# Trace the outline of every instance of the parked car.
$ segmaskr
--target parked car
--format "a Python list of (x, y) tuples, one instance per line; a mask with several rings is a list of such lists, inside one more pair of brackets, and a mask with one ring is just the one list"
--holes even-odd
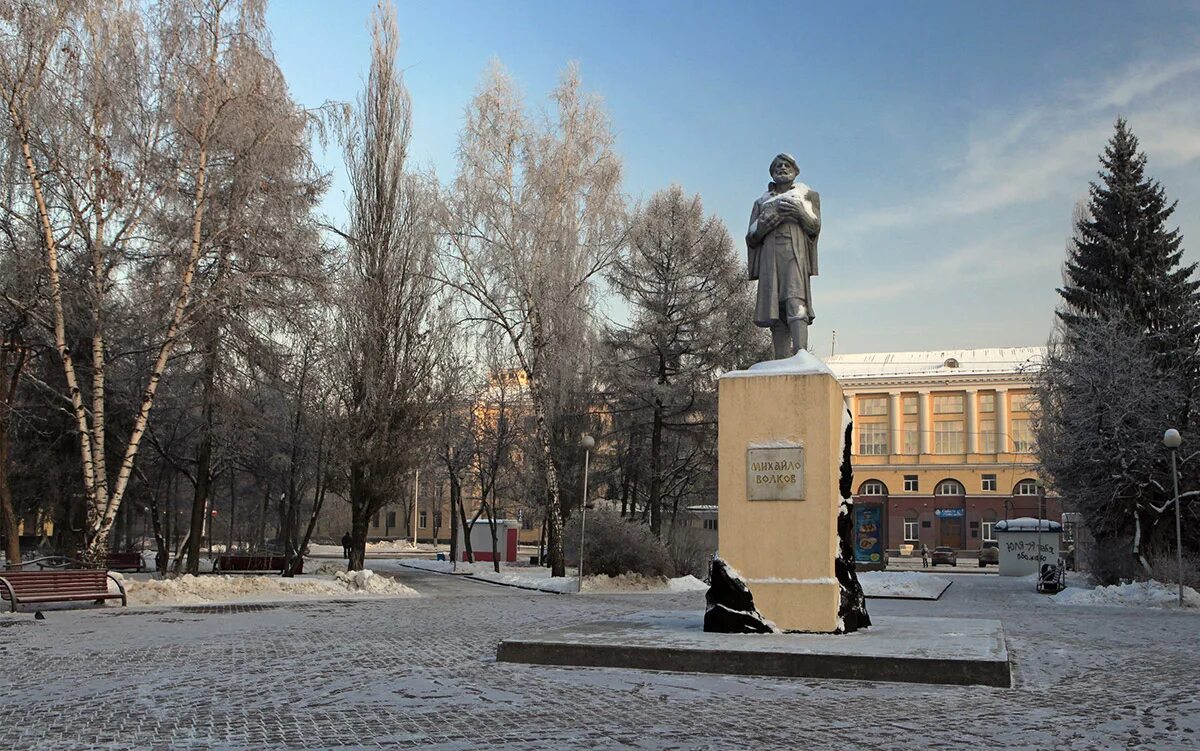
[(931, 559), (931, 565), (935, 566), (939, 564), (946, 564), (957, 567), (957, 554), (953, 548), (945, 546), (938, 546), (933, 549)]
[(998, 543), (990, 542), (986, 542), (979, 552), (978, 567), (984, 567), (989, 564), (994, 565), (998, 565), (999, 557), (999, 552)]

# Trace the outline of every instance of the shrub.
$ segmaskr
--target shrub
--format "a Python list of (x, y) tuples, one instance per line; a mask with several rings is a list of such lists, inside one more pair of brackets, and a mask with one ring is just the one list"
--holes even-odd
[(691, 575), (702, 580), (707, 579), (711, 558), (715, 549), (710, 541), (711, 536), (700, 529), (681, 525), (672, 530), (671, 537), (667, 545), (667, 550), (676, 576)]
[[(1178, 560), (1174, 546), (1159, 546), (1148, 552), (1147, 557), (1151, 567), (1149, 577), (1165, 584), (1176, 584), (1180, 578)], [(1200, 590), (1200, 555), (1189, 551), (1185, 547), (1183, 555), (1183, 585)]]
[(1132, 581), (1142, 573), (1136, 564), (1131, 552), (1132, 542), (1126, 537), (1091, 539), (1083, 549), (1083, 558), (1081, 562), (1098, 585), (1111, 585)]
[[(584, 566), (584, 574), (616, 576), (633, 573), (649, 576), (667, 576), (672, 572), (672, 566), (666, 547), (651, 532), (649, 527), (636, 520), (624, 520), (619, 514), (607, 511), (594, 511), (587, 514)], [(564, 527), (564, 542), (568, 558), (575, 559), (580, 532), (579, 516), (575, 515)]]

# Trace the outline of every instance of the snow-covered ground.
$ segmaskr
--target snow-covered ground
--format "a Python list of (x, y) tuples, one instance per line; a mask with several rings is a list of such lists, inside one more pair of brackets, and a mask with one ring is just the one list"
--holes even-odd
[[(409, 540), (402, 540), (369, 542), (365, 545), (367, 555), (380, 554), (406, 553), (433, 553), (440, 549), (432, 543), (419, 543), (415, 545)], [(318, 556), (341, 556), (343, 552), (341, 545), (312, 544), (308, 546), (309, 555)]]
[[(543, 567), (506, 564), (501, 566), (501, 573), (496, 573), (491, 562), (458, 563), (457, 567), (450, 561), (416, 560), (406, 560), (402, 566), (441, 573), (455, 573), (495, 583), (549, 592), (574, 593), (578, 591), (578, 579), (568, 571), (568, 577), (552, 577), (550, 569)], [(584, 577), (583, 593), (678, 592), (707, 590), (707, 584), (691, 575), (672, 579), (649, 577), (633, 574), (628, 574), (615, 577), (605, 575)]]
[(951, 583), (948, 579), (934, 575), (912, 572), (871, 571), (858, 574), (858, 578), (866, 596), (873, 598), (890, 598), (937, 599)]
[[(1054, 602), (1062, 605), (1157, 608), (1178, 608), (1178, 590), (1175, 584), (1164, 584), (1154, 580), (1149, 581), (1097, 587), (1069, 587), (1063, 591), (1049, 598)], [(1195, 589), (1185, 586), (1183, 590), (1183, 609), (1200, 611), (1200, 594)]]
[[(159, 579), (149, 574), (112, 574), (122, 580), (130, 605), (172, 605), (239, 602), (268, 602), (356, 597), (415, 597), (419, 593), (389, 577), (377, 575), (371, 569), (358, 572), (339, 571), (332, 574), (303, 575), (291, 578), (274, 575), (186, 575), (170, 579)], [(109, 582), (110, 591), (117, 591), (115, 583)]]
[[(76, 605), (36, 621), (30, 611), (0, 618), (0, 717), (20, 719), (0, 724), (0, 749), (238, 749), (419, 748), (437, 751), (542, 749), (843, 748), (898, 749), (1190, 749), (1200, 737), (1200, 703), (1194, 666), (1200, 645), (1197, 610), (1067, 607), (1035, 592), (1034, 582), (1012, 577), (959, 575), (938, 601), (886, 599), (868, 601), (870, 615), (1000, 619), (1013, 660), (1013, 688), (823, 680), (521, 665), (494, 661), (497, 643), (565, 625), (610, 621), (652, 608), (701, 613), (704, 592), (557, 597), (413, 570), (394, 558), (371, 568), (399, 574), (425, 597), (391, 599), (337, 596), (338, 602), (298, 601), (279, 607), (228, 613)], [(709, 717), (737, 718), (732, 722), (704, 722)]]

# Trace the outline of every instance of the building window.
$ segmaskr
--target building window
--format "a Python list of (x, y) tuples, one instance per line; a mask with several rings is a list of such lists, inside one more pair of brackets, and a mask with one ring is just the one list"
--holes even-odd
[(1033, 399), (1033, 393), (1015, 393), (1010, 395), (1010, 404), (1012, 412), (1027, 412), (1031, 410)]
[(859, 416), (879, 416), (887, 414), (887, 397), (860, 397), (858, 398)]
[(919, 541), (919, 534), (918, 523), (916, 519), (910, 520), (906, 519), (904, 522), (904, 538), (905, 542), (915, 542)]
[(391, 528), (396, 526), (396, 512), (390, 510), (387, 514), (387, 527)]
[(868, 423), (859, 426), (859, 455), (888, 455), (888, 425), (884, 423)]
[(714, 531), (718, 529), (718, 519), (703, 519), (703, 528), (707, 530), (714, 530)]
[(934, 396), (934, 414), (961, 414), (963, 411), (964, 397), (961, 393), (953, 395), (938, 395)]
[(1038, 495), (1038, 488), (1035, 480), (1031, 479), (1027, 479), (1019, 482), (1015, 487), (1014, 492), (1014, 496), (1034, 496)]
[(964, 423), (960, 421), (941, 421), (934, 424), (934, 454), (963, 454)]
[(521, 528), (524, 530), (531, 530), (534, 528), (532, 514), (527, 513), (522, 515), (521, 522)]
[(1032, 453), (1033, 449), (1033, 433), (1031, 421), (1026, 419), (1018, 420), (1014, 419), (1012, 422), (1012, 431), (1013, 453)]
[(981, 419), (979, 422), (979, 429), (978, 444), (977, 448), (980, 453), (996, 453), (996, 442), (995, 419)]
[(372, 518), (371, 526), (377, 529), (380, 525), (380, 515), (377, 511)]
[(919, 490), (918, 475), (904, 475), (904, 490), (907, 492), (916, 492)]
[(997, 487), (997, 476), (994, 474), (984, 474), (982, 477), (981, 489), (984, 491), (996, 491)]
[(915, 415), (919, 413), (918, 398), (916, 395), (907, 395), (903, 397), (903, 414), (908, 415)]
[(428, 512), (424, 511), (419, 511), (419, 517), (418, 526), (421, 528), (428, 528)]
[(439, 511), (434, 513), (434, 527), (440, 529), (442, 525), (443, 519), (442, 513)]
[(918, 423), (914, 422), (905, 422), (903, 428), (903, 453), (910, 455), (918, 454), (919, 450), (919, 442)]
[(886, 486), (881, 481), (871, 480), (863, 483), (860, 489), (860, 495), (869, 496), (882, 496), (887, 494)]
[(995, 410), (995, 393), (982, 393), (978, 395), (979, 405), (979, 412), (984, 413), (993, 413)]
[(965, 495), (965, 491), (962, 485), (958, 481), (951, 479), (940, 481), (935, 490), (935, 495), (940, 496), (948, 496)]
[(994, 522), (982, 522), (981, 527), (983, 542), (995, 542), (994, 527)]

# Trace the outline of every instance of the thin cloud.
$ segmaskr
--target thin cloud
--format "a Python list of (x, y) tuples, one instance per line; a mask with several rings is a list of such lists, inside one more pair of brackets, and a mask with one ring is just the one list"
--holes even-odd
[(1040, 106), (992, 119), (1002, 124), (981, 129), (971, 137), (961, 160), (949, 167), (949, 177), (903, 203), (848, 217), (848, 231), (857, 246), (865, 236), (880, 232), (924, 226), (944, 220), (1011, 210), (1080, 188), (1080, 179), (1092, 179), (1096, 155), (1111, 132), (1112, 120), (1120, 113), (1130, 118), (1156, 168), (1172, 168), (1200, 158), (1200, 96), (1193, 95), (1200, 86), (1200, 55), (1192, 54), (1178, 60), (1153, 64), (1139, 63), (1096, 87), (1089, 98), (1060, 96), (1057, 107)]

